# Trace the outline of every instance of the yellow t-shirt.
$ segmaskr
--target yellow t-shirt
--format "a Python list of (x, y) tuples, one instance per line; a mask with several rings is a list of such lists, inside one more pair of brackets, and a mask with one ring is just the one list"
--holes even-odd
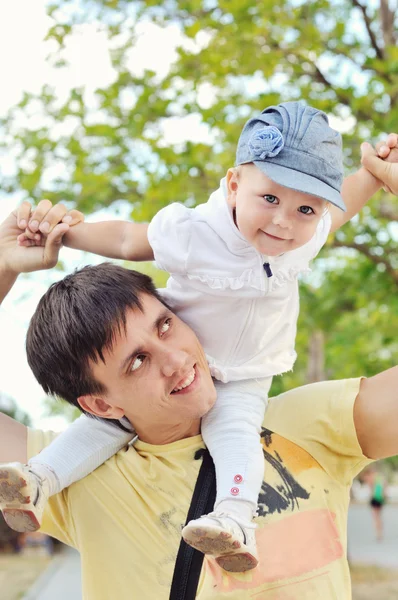
[[(260, 564), (255, 570), (242, 574), (223, 572), (211, 558), (204, 561), (197, 595), (197, 600), (349, 600), (351, 596), (349, 572), (346, 557), (346, 523), (351, 480), (369, 461), (362, 454), (353, 424), (353, 406), (360, 380), (314, 383), (271, 399), (266, 413), (262, 438), (265, 462), (265, 476), (260, 495), (257, 537)], [(203, 445), (201, 435), (162, 446), (155, 446), (138, 441), (135, 446), (121, 451), (87, 477), (51, 499), (42, 530), (79, 550), (82, 558), (83, 594), (84, 600), (168, 600), (174, 565), (184, 524), (201, 462), (197, 455)], [(50, 442), (52, 435), (37, 431), (29, 431), (29, 454), (33, 455)]]

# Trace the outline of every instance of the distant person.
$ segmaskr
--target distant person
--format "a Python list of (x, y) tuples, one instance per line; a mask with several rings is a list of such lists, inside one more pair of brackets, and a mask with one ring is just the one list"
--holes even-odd
[(382, 541), (383, 537), (383, 528), (382, 509), (386, 502), (386, 486), (384, 477), (377, 469), (377, 468), (373, 465), (367, 469), (365, 481), (369, 486), (371, 491), (370, 502), (371, 510), (376, 533), (376, 537), (378, 541)]
[[(381, 186), (381, 182), (363, 168), (343, 181), (341, 136), (329, 126), (326, 114), (299, 102), (287, 102), (267, 109), (251, 118), (244, 127), (238, 143), (235, 167), (230, 169), (207, 203), (191, 209), (181, 204), (171, 204), (159, 212), (149, 225), (124, 222), (78, 224), (68, 234), (66, 245), (112, 257), (133, 260), (156, 260), (159, 266), (171, 273), (163, 298), (179, 316), (196, 331), (204, 347), (212, 375), (216, 381), (217, 401), (213, 409), (203, 418), (201, 430), (216, 467), (217, 497), (213, 512), (187, 524), (182, 533), (185, 541), (203, 552), (214, 555), (218, 564), (227, 570), (240, 572), (254, 568), (258, 562), (253, 518), (256, 514), (264, 467), (260, 433), (272, 378), (291, 369), (297, 356), (294, 348), (299, 307), (298, 277), (307, 270), (330, 234), (354, 216)], [(30, 477), (33, 488), (40, 486), (41, 501), (27, 509), (20, 505), (24, 519), (4, 514), (10, 526), (39, 527), (45, 498), (85, 476), (122, 447), (133, 436), (130, 432), (84, 416), (51, 446), (30, 462), (29, 472), (20, 467), (21, 476)], [(129, 367), (136, 378), (145, 376), (148, 357), (138, 353)], [(175, 386), (173, 393), (183, 396), (196, 379), (192, 368)], [(169, 327), (166, 322), (163, 334), (168, 335)]]

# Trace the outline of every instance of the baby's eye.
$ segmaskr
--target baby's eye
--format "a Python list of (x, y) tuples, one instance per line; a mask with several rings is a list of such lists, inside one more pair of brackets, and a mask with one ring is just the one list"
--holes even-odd
[(278, 198), (273, 195), (264, 195), (264, 199), (267, 200), (265, 201), (271, 204), (275, 204), (278, 203)]
[(313, 214), (315, 214), (314, 210), (311, 207), (307, 206), (300, 206), (298, 210), (302, 213), (306, 215)]
[(170, 328), (172, 319), (171, 318), (167, 318), (163, 323), (160, 329), (160, 333), (163, 334), (167, 332)]
[(145, 357), (144, 355), (140, 354), (135, 357), (131, 364), (130, 371), (135, 371), (143, 364)]

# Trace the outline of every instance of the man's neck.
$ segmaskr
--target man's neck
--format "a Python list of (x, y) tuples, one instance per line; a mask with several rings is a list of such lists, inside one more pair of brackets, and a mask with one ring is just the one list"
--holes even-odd
[(192, 437), (200, 434), (200, 420), (196, 420), (189, 423), (183, 423), (173, 426), (155, 427), (150, 431), (140, 431), (138, 427), (136, 430), (139, 440), (154, 445), (163, 445), (170, 444), (179, 440)]

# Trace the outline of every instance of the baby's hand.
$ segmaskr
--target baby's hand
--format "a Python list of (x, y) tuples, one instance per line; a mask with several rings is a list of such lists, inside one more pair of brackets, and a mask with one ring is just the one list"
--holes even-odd
[(63, 204), (57, 204), (53, 206), (49, 200), (42, 200), (33, 211), (29, 202), (24, 202), (18, 207), (17, 218), (18, 226), (25, 231), (18, 236), (18, 244), (24, 246), (43, 245), (45, 239), (58, 223), (67, 223), (70, 227), (84, 221), (84, 215), (79, 211), (74, 209), (69, 211)]

